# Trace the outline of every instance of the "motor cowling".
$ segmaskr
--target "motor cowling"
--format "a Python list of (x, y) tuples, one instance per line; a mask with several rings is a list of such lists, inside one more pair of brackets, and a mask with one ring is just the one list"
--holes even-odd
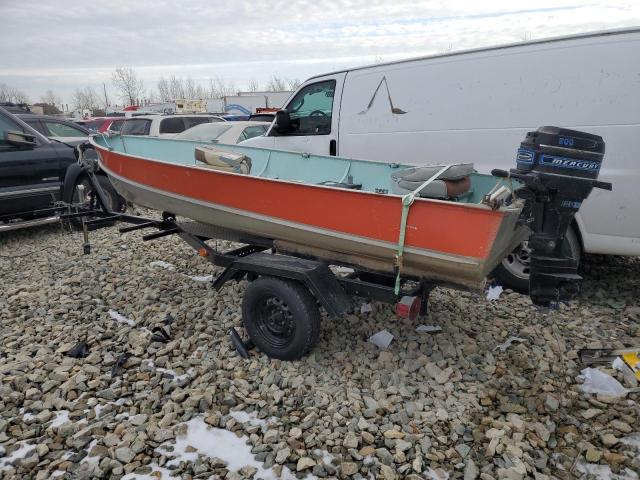
[(511, 177), (522, 185), (515, 191), (516, 196), (526, 201), (519, 220), (530, 228), (529, 246), (531, 250), (530, 281), (530, 296), (534, 304), (554, 308), (559, 301), (566, 300), (578, 293), (580, 277), (577, 273), (577, 262), (564, 252), (563, 245), (566, 233), (582, 203), (594, 188), (612, 189), (611, 184), (597, 180), (606, 147), (602, 137), (578, 131), (549, 126), (528, 133), (517, 152), (516, 167), (508, 172), (494, 171), (494, 175)]

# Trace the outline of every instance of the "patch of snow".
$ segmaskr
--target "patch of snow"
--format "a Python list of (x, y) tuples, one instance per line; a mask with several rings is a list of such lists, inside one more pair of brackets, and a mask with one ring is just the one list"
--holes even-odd
[(435, 333), (440, 332), (442, 331), (442, 327), (435, 325), (427, 325), (421, 324), (416, 327), (416, 332), (421, 333)]
[(176, 372), (176, 371), (169, 369), (157, 367), (154, 369), (159, 372), (168, 374), (172, 376), (173, 377), (173, 381), (178, 382), (192, 377), (194, 373), (194, 369), (190, 368), (187, 372), (181, 375)]
[(576, 470), (581, 473), (592, 476), (592, 478), (596, 478), (600, 480), (638, 480), (638, 474), (628, 468), (623, 469), (618, 473), (613, 473), (608, 465), (604, 465), (588, 463), (584, 461), (582, 461), (576, 464)]
[(36, 445), (32, 444), (28, 444), (26, 440), (16, 443), (20, 447), (4, 457), (0, 458), (0, 471), (9, 469), (12, 463), (16, 460), (26, 458), (28, 454), (35, 450)]
[(24, 413), (23, 417), (22, 417), (25, 422), (31, 421), (32, 420), (36, 418), (36, 415), (30, 412), (26, 412), (28, 413)]
[(173, 264), (161, 260), (157, 260), (156, 261), (152, 261), (149, 265), (153, 267), (158, 267), (163, 268), (169, 270), (175, 270), (175, 268)]
[(515, 342), (519, 342), (519, 343), (528, 341), (526, 340), (528, 339), (512, 336), (511, 336), (507, 338), (505, 342), (496, 346), (493, 350), (501, 350), (499, 351), (504, 352)]
[[(200, 416), (186, 422), (187, 432), (184, 436), (176, 438), (173, 451), (166, 450), (162, 445), (156, 449), (157, 452), (170, 458), (166, 465), (170, 467), (184, 461), (193, 462), (200, 455), (219, 458), (226, 462), (228, 470), (236, 471), (245, 466), (253, 466), (258, 470), (255, 477), (260, 477), (266, 480), (277, 480), (278, 478), (272, 470), (265, 469), (261, 463), (255, 460), (251, 452), (251, 446), (247, 445), (248, 437), (237, 437), (233, 432), (208, 426)], [(295, 476), (285, 467), (280, 478), (284, 480), (295, 480)], [(194, 452), (186, 452), (189, 446), (198, 450)]]
[(449, 476), (449, 474), (443, 470), (438, 468), (438, 469), (433, 470), (429, 466), (426, 471), (423, 472), (424, 479), (425, 478), (431, 480), (448, 480)]
[(211, 282), (213, 279), (213, 275), (209, 274), (210, 275), (199, 276), (195, 275), (187, 275), (187, 277), (195, 281), (202, 282)]
[(62, 410), (55, 412), (55, 417), (52, 422), (50, 426), (52, 427), (56, 427), (61, 425), (68, 421), (69, 421), (69, 411), (65, 410)]
[(94, 407), (95, 417), (98, 418), (100, 417), (100, 414), (103, 409), (105, 409), (108, 404), (96, 404)]
[(111, 308), (108, 312), (108, 313), (111, 317), (112, 318), (118, 322), (121, 323), (127, 324), (131, 326), (135, 326), (135, 322), (120, 314), (115, 310)]
[(247, 423), (254, 426), (263, 426), (268, 424), (274, 418), (266, 419), (262, 419), (258, 418), (254, 412), (249, 412), (241, 411), (230, 411), (228, 414), (238, 422), (243, 424)]
[(620, 443), (633, 447), (637, 452), (640, 452), (640, 432), (635, 432), (626, 437), (620, 439)]
[[(123, 476), (121, 480), (144, 480), (173, 479), (178, 477), (172, 476), (172, 471), (168, 469), (159, 466), (155, 464), (148, 465), (152, 468), (152, 472), (148, 474), (142, 474), (130, 473)], [(157, 473), (161, 474), (158, 477)]]
[(97, 440), (95, 439), (94, 438), (86, 448), (88, 455), (84, 457), (81, 461), (81, 463), (86, 463), (92, 466), (97, 466), (101, 460), (101, 457), (97, 456), (90, 456), (90, 453), (93, 448), (97, 445)]
[(386, 330), (383, 330), (373, 335), (369, 338), (369, 342), (373, 343), (373, 344), (382, 349), (387, 349), (394, 337), (391, 333)]
[(325, 450), (320, 449), (316, 449), (312, 452), (316, 458), (320, 458), (323, 464), (328, 465), (333, 464), (331, 463), (335, 460), (334, 456)]

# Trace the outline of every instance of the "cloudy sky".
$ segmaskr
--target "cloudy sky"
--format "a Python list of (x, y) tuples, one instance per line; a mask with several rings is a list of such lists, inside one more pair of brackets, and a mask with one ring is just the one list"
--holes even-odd
[(49, 88), (69, 102), (74, 88), (87, 86), (102, 89), (103, 81), (110, 90), (111, 73), (116, 66), (132, 66), (144, 80), (146, 89), (155, 89), (160, 75), (191, 76), (197, 83), (208, 84), (210, 78), (218, 77), (243, 89), (253, 79), (263, 84), (272, 74), (304, 80), (309, 76), (347, 67), (449, 51), (573, 33), (640, 25), (640, 0), (623, 0), (610, 2), (583, 0), (304, 0), (186, 0), (174, 1), (152, 0), (54, 0), (0, 0), (0, 59), (0, 81), (23, 90), (35, 101)]

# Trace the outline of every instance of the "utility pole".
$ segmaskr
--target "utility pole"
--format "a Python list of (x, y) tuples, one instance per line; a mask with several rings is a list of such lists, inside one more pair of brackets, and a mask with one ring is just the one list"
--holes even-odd
[(105, 100), (105, 114), (106, 112), (106, 111), (109, 106), (109, 102), (108, 100), (106, 88), (106, 84), (103, 81), (103, 88)]

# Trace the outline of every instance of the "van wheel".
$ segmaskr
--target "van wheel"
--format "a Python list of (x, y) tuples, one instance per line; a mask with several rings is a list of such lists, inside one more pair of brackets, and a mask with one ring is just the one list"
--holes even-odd
[[(529, 290), (530, 257), (531, 251), (527, 241), (525, 241), (504, 258), (502, 262), (493, 270), (492, 274), (499, 284), (505, 287), (521, 293), (528, 294)], [(575, 260), (575, 266), (579, 264), (581, 256), (581, 246), (573, 227), (569, 227), (567, 231), (563, 245), (563, 251)]]
[(307, 289), (298, 282), (271, 277), (261, 277), (247, 285), (242, 304), (242, 320), (245, 328), (255, 346), (269, 357), (284, 360), (295, 360), (304, 356), (318, 341), (320, 330), (320, 315), (316, 300)]
[[(123, 213), (126, 209), (126, 200), (120, 196), (111, 184), (106, 176), (102, 175), (96, 175), (99, 184), (105, 195), (110, 210), (117, 213)], [(82, 204), (88, 202), (92, 189), (91, 183), (86, 175), (82, 175), (77, 180), (73, 188), (72, 195), (72, 203)], [(82, 218), (71, 218), (70, 221), (75, 227), (82, 227)]]

